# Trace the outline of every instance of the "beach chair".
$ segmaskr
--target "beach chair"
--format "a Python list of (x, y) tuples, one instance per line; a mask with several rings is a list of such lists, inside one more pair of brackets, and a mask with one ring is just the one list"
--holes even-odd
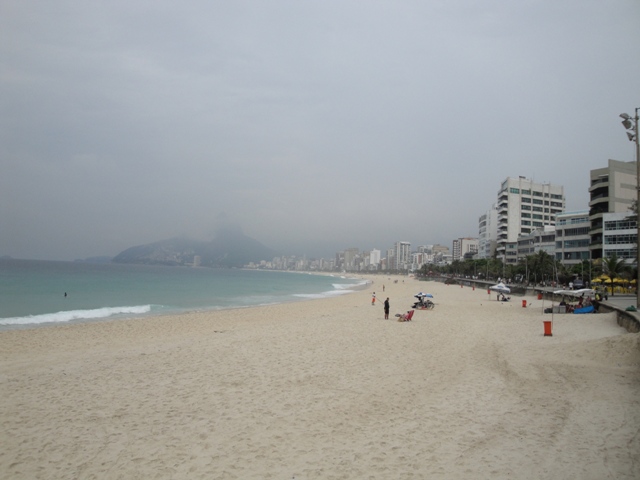
[(411, 321), (415, 310), (411, 310), (404, 314), (396, 314), (396, 317), (398, 317), (398, 321), (400, 322)]

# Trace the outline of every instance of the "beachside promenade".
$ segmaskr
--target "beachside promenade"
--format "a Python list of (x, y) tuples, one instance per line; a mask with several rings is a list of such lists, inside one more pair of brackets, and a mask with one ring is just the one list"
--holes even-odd
[[(608, 299), (601, 302), (601, 312), (603, 313), (617, 311), (618, 323), (630, 332), (640, 332), (640, 312), (625, 310), (631, 306), (636, 306), (637, 298), (635, 294), (617, 294), (615, 295), (608, 295)], [(527, 286), (507, 283), (512, 295), (530, 295), (537, 296), (541, 293), (546, 299), (553, 300), (559, 297), (553, 293), (562, 288), (547, 286)], [(442, 277), (429, 279), (447, 283), (453, 281), (458, 284), (465, 286), (469, 286), (480, 289), (488, 289), (497, 282), (493, 281), (487, 281), (478, 279)]]

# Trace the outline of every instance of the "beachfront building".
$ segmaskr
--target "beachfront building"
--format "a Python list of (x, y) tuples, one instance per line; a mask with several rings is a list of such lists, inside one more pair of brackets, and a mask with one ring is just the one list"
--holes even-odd
[(498, 193), (497, 209), (498, 217), (498, 233), (496, 255), (505, 263), (513, 264), (517, 263), (518, 253), (518, 238), (522, 235), (527, 235), (538, 229), (542, 229), (546, 226), (555, 226), (555, 217), (564, 211), (566, 203), (563, 186), (555, 185), (548, 183), (538, 183), (521, 176), (517, 178), (508, 177), (504, 180)]
[(349, 248), (344, 250), (343, 257), (343, 269), (347, 271), (356, 271), (359, 258), (360, 258), (359, 253), (359, 248)]
[(418, 251), (411, 254), (412, 259), (412, 270), (420, 269), (422, 265), (432, 263), (432, 254), (422, 251)]
[(393, 248), (389, 249), (388, 253), (389, 265), (389, 270), (408, 270), (411, 265), (411, 246), (410, 242), (400, 241), (394, 244)]
[(492, 258), (495, 253), (497, 244), (498, 218), (497, 206), (495, 203), (488, 211), (479, 218), (478, 256), (478, 258)]
[(441, 245), (437, 244), (432, 246), (433, 259), (433, 263), (437, 265), (441, 265), (450, 264), (452, 261), (452, 256), (448, 247)]
[(577, 265), (590, 258), (590, 232), (589, 210), (579, 210), (581, 211), (566, 212), (557, 215), (556, 219), (555, 234), (555, 256), (556, 260), (567, 266)]
[(548, 254), (553, 257), (555, 253), (556, 231), (556, 227), (550, 226), (546, 226), (541, 229), (537, 229), (528, 234), (520, 236), (517, 241), (517, 261), (523, 261), (527, 256), (535, 254), (540, 251), (544, 251)]
[(479, 242), (477, 238), (472, 238), (466, 237), (466, 238), (453, 239), (453, 247), (452, 249), (453, 253), (452, 257), (454, 261), (460, 261), (470, 256), (473, 258), (478, 252), (479, 246)]
[(373, 248), (369, 253), (369, 260), (368, 264), (369, 270), (374, 270), (378, 269), (379, 266), (381, 261), (381, 251), (377, 249)]
[(635, 216), (631, 216), (629, 212), (619, 213), (607, 213), (603, 214), (603, 234), (602, 254), (603, 258), (611, 258), (614, 254), (620, 259), (624, 259), (627, 264), (633, 264), (637, 257), (637, 221)]
[(604, 233), (605, 229), (604, 218), (606, 213), (617, 213), (628, 214), (631, 207), (637, 196), (637, 177), (636, 162), (625, 162), (609, 159), (607, 167), (596, 169), (590, 171), (590, 185), (589, 189), (590, 199), (589, 206), (590, 234), (590, 241), (591, 259), (596, 260), (604, 257)]

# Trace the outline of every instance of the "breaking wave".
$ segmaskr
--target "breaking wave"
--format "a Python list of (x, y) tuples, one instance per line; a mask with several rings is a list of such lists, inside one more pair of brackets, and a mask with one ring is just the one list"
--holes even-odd
[(58, 323), (84, 319), (94, 319), (107, 318), (115, 315), (130, 314), (134, 315), (147, 313), (151, 311), (151, 305), (142, 305), (138, 306), (131, 306), (113, 307), (83, 310), (61, 311), (61, 312), (27, 316), (23, 317), (0, 318), (0, 325), (22, 325), (48, 323)]

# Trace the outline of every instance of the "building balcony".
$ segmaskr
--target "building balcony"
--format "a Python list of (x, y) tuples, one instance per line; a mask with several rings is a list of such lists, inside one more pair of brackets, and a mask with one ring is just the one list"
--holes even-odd
[(589, 214), (589, 218), (592, 223), (596, 218), (602, 218), (602, 214), (608, 213), (608, 204), (603, 204), (605, 205), (598, 205), (591, 208), (590, 207)]
[(609, 183), (609, 178), (608, 174), (603, 176), (599, 177), (591, 181), (591, 184), (589, 188), (589, 191), (591, 191), (598, 188), (608, 187)]
[(607, 193), (607, 195), (602, 195), (594, 197), (593, 196), (590, 198), (589, 205), (590, 208), (597, 206), (601, 204), (608, 206), (609, 200), (610, 198)]

